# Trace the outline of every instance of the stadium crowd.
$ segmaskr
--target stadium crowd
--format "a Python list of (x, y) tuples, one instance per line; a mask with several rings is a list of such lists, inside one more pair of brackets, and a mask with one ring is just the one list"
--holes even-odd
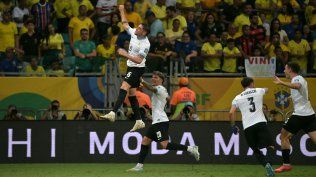
[(295, 61), (299, 63), (304, 73), (312, 73), (316, 71), (315, 55), (316, 51), (316, 0), (185, 0), (66, 0), (1, 0), (0, 5), (0, 68), (4, 77), (9, 71), (18, 74), (22, 72), (27, 76), (62, 76), (76, 72), (97, 72), (102, 73), (106, 72), (105, 61), (118, 61), (121, 73), (125, 73), (126, 68), (126, 59), (115, 56), (117, 47), (128, 49), (130, 36), (122, 30), (122, 25), (117, 8), (118, 3), (125, 5), (127, 19), (131, 26), (137, 26), (141, 23), (148, 23), (151, 31), (149, 35), (151, 46), (147, 62), (147, 72), (157, 70), (164, 71), (168, 70), (170, 60), (183, 60), (188, 72), (198, 72), (233, 73), (244, 72), (244, 60), (254, 56), (260, 56), (269, 58), (276, 57), (277, 65), (276, 73), (282, 73), (285, 64), (289, 61)]

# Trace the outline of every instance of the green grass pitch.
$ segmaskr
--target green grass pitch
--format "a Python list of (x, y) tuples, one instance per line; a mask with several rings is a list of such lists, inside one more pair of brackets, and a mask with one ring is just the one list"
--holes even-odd
[[(145, 164), (143, 172), (133, 173), (125, 171), (136, 164), (103, 164), (97, 163), (99, 164), (0, 164), (0, 177), (179, 177), (251, 177), (265, 177), (265, 172), (264, 168), (258, 165), (225, 165), (203, 164), (194, 165), (180, 164)], [(315, 166), (294, 166), (292, 171), (280, 174), (276, 174), (276, 177), (316, 177), (316, 170)]]

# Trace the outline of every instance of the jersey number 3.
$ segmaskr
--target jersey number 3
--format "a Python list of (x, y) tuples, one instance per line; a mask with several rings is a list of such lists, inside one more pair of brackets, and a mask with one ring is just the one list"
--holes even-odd
[(253, 101), (254, 98), (252, 97), (250, 97), (248, 98), (249, 104), (251, 107), (252, 108), (249, 108), (250, 113), (251, 112), (255, 112), (256, 110), (255, 103)]

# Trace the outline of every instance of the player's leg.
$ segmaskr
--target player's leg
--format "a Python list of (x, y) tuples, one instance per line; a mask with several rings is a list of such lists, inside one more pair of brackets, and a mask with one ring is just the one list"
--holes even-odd
[(308, 116), (308, 119), (307, 117), (308, 121), (306, 123), (306, 128), (305, 126), (304, 130), (309, 136), (314, 144), (316, 144), (316, 119), (315, 115), (311, 115), (313, 116)]
[(146, 136), (144, 136), (141, 144), (141, 150), (139, 155), (138, 162), (135, 167), (132, 168), (126, 171), (133, 171), (138, 172), (143, 171), (143, 165), (146, 157), (149, 151), (149, 145), (151, 144), (152, 140), (153, 139), (151, 139)]
[(281, 147), (282, 153), (283, 165), (276, 169), (275, 170), (276, 173), (280, 173), (282, 172), (289, 171), (293, 168), (292, 167), (290, 163), (290, 149), (291, 147), (290, 140), (293, 135), (293, 134), (286, 130), (287, 129), (282, 128), (281, 131), (281, 136), (280, 134), (281, 142)]
[(165, 141), (160, 142), (160, 144), (163, 149), (174, 150), (188, 151), (198, 162), (200, 158), (199, 150), (198, 152), (198, 146), (186, 146), (181, 144), (173, 143), (169, 142), (169, 140), (165, 140)]
[(128, 98), (130, 102), (133, 112), (136, 118), (136, 120), (135, 124), (131, 130), (129, 131), (135, 131), (137, 130), (145, 127), (145, 123), (142, 121), (140, 113), (138, 99), (137, 101), (136, 94), (136, 88), (130, 88), (129, 91), (129, 96)]

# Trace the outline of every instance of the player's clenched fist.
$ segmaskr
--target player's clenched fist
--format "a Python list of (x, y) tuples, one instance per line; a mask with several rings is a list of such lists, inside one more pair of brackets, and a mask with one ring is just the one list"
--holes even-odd
[(119, 10), (121, 10), (119, 11), (124, 10), (124, 5), (119, 5)]
[(122, 56), (126, 55), (127, 53), (127, 51), (125, 49), (119, 48), (117, 51), (118, 54)]

